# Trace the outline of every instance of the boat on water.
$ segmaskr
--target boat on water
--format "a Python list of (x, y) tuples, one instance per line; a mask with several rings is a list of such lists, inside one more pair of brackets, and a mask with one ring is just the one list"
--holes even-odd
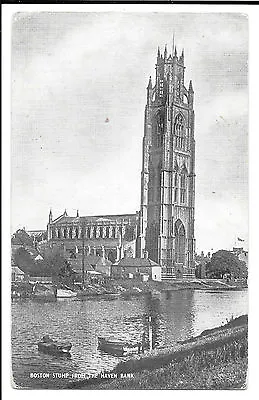
[(142, 352), (143, 351), (143, 347), (141, 343), (133, 343), (125, 342), (121, 340), (112, 337), (108, 338), (98, 337), (98, 349), (99, 349), (107, 353), (112, 354), (119, 356), (124, 356), (130, 354), (138, 354)]
[(16, 299), (21, 298), (21, 293), (19, 291), (13, 290), (12, 289), (11, 295), (11, 299)]
[(57, 288), (56, 295), (57, 298), (69, 298), (76, 297), (77, 295), (77, 293), (69, 289), (65, 289)]
[(54, 355), (71, 357), (70, 351), (73, 345), (69, 342), (63, 342), (55, 340), (46, 335), (45, 337), (44, 335), (40, 342), (38, 342), (38, 350), (41, 352), (50, 354)]
[(38, 283), (36, 283), (33, 288), (31, 297), (32, 297), (33, 300), (42, 301), (55, 301), (56, 299), (56, 293), (55, 289), (52, 285), (50, 286), (45, 285)]

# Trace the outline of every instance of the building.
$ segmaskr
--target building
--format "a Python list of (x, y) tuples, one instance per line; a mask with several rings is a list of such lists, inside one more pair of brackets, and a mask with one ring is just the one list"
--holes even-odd
[(155, 262), (147, 258), (134, 258), (130, 257), (128, 258), (124, 258), (120, 260), (117, 264), (112, 265), (112, 276), (115, 278), (142, 278), (142, 280), (147, 280), (151, 279), (157, 281), (161, 281), (162, 278), (161, 273), (161, 267)]
[(16, 265), (12, 264), (11, 269), (11, 281), (14, 282), (24, 282), (26, 279), (26, 274)]
[(195, 274), (197, 278), (201, 278), (202, 279), (206, 278), (206, 266), (211, 260), (211, 254), (209, 251), (206, 256), (202, 250), (200, 255), (196, 254), (195, 255)]
[(70, 264), (72, 269), (76, 274), (78, 281), (78, 277), (81, 281), (82, 279), (83, 275), (83, 271), (82, 267), (84, 263), (84, 280), (90, 273), (96, 272), (101, 274), (104, 276), (111, 276), (111, 268), (112, 262), (110, 261), (106, 258), (100, 256), (94, 255), (89, 255), (84, 257), (84, 262), (82, 257), (79, 257), (75, 259), (69, 259)]
[(134, 257), (136, 253), (136, 245), (138, 221), (138, 213), (134, 214), (113, 215), (93, 216), (84, 216), (80, 217), (78, 211), (76, 217), (68, 216), (66, 210), (59, 218), (53, 219), (51, 210), (49, 214), (49, 222), (47, 226), (48, 242), (51, 247), (58, 246), (62, 248), (66, 257), (72, 260), (82, 260), (84, 248), (84, 256), (100, 256), (112, 262), (118, 261), (122, 257), (127, 256)]
[(194, 111), (193, 109), (194, 93), (191, 80), (187, 89), (184, 83), (185, 64), (184, 59), (184, 51), (178, 57), (175, 45), (170, 55), (166, 47), (163, 56), (158, 48), (156, 67), (156, 79), (154, 87), (150, 77), (147, 89), (147, 103), (145, 109), (145, 116), (143, 146), (143, 157), (141, 179), (141, 200), (140, 211), (134, 214), (90, 216), (68, 216), (66, 211), (54, 220), (50, 211), (47, 229), (47, 238), (49, 246), (61, 246), (66, 257), (77, 259), (86, 255), (98, 255), (114, 263), (123, 258), (149, 258), (162, 267), (163, 279), (195, 277), (195, 266), (194, 257), (195, 249), (194, 226), (195, 170)]
[(193, 109), (194, 93), (191, 80), (187, 89), (184, 84), (184, 74), (185, 70), (183, 50), (179, 57), (175, 46), (172, 55), (168, 53), (166, 47), (163, 56), (158, 48), (156, 68), (156, 81), (154, 87), (150, 77), (147, 89), (147, 102), (145, 110), (145, 125), (143, 143), (143, 158), (141, 182), (140, 235), (139, 239), (140, 256), (144, 258), (146, 251), (150, 258), (162, 266), (165, 274), (169, 277), (179, 276), (184, 277), (194, 277), (194, 254), (195, 250), (194, 227), (195, 170), (194, 110)]

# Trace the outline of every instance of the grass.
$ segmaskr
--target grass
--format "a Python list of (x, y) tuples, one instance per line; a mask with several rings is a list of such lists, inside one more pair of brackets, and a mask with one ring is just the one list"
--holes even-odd
[(97, 386), (88, 387), (89, 389), (108, 390), (166, 390), (170, 389), (177, 390), (196, 390), (211, 389), (215, 390), (238, 389), (245, 388), (246, 381), (247, 361), (247, 357), (230, 362), (225, 362), (215, 365), (211, 365), (198, 369), (191, 365), (187, 369), (185, 363), (181, 364), (175, 364), (152, 371), (145, 371), (134, 374), (133, 379), (121, 379), (111, 380), (108, 382), (101, 383)]
[[(109, 380), (94, 379), (94, 382), (90, 381), (71, 385), (70, 387), (76, 387), (86, 389), (114, 390), (151, 389), (238, 389), (245, 388), (246, 383), (247, 365), (248, 346), (247, 341), (247, 316), (244, 316), (234, 319), (224, 326), (205, 331), (200, 335), (190, 341), (175, 345), (174, 348), (162, 349), (158, 349), (146, 354), (121, 363), (111, 372), (118, 373), (118, 378)], [(133, 373), (133, 378), (119, 378), (120, 374), (128, 372)]]

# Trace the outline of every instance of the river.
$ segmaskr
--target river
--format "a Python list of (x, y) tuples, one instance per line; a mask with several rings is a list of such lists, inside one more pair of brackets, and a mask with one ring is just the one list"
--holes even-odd
[[(153, 338), (154, 346), (164, 347), (178, 340), (183, 340), (195, 335), (206, 329), (221, 325), (231, 318), (239, 316), (248, 312), (248, 295), (246, 290), (214, 292), (202, 290), (180, 290), (178, 291), (164, 292), (153, 297), (149, 295), (134, 297), (126, 300), (121, 298), (113, 299), (60, 299), (52, 303), (37, 302), (30, 300), (17, 300), (12, 302), (12, 360), (13, 378), (16, 387), (45, 389), (64, 388), (71, 380), (72, 373), (99, 373), (104, 370), (111, 370), (122, 358), (106, 354), (97, 349), (97, 337), (113, 335), (119, 338), (139, 341), (143, 333), (148, 331), (148, 316), (152, 317)], [(44, 354), (38, 352), (37, 343), (42, 336), (47, 334), (63, 340), (71, 341), (73, 345), (70, 359), (66, 359)], [(46, 377), (40, 377), (40, 373), (46, 373)], [(60, 377), (59, 373), (68, 375)]]

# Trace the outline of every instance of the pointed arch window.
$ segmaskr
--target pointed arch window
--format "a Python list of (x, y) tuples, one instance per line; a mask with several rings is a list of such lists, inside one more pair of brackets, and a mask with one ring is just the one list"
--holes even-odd
[(153, 144), (156, 148), (159, 148), (163, 146), (163, 142), (164, 124), (164, 117), (162, 113), (163, 112), (158, 112), (154, 118), (153, 121), (152, 136), (153, 136), (152, 140)]
[(112, 236), (110, 237), (115, 238), (116, 236), (116, 231), (115, 227), (112, 227)]
[(175, 224), (175, 261), (178, 263), (184, 263), (185, 261), (185, 229), (183, 223), (178, 219)]
[(178, 114), (175, 119), (174, 126), (175, 146), (178, 149), (185, 150), (186, 148), (186, 131), (184, 119), (182, 115), (183, 114)]
[(178, 187), (179, 177), (177, 171), (175, 171), (174, 180), (174, 202), (177, 203), (178, 199), (178, 192), (179, 188)]
[(187, 199), (187, 176), (188, 172), (186, 166), (184, 165), (181, 171), (180, 178), (180, 202), (181, 204), (185, 204)]
[(181, 174), (180, 179), (180, 203), (185, 203), (186, 199), (186, 176), (185, 174)]

